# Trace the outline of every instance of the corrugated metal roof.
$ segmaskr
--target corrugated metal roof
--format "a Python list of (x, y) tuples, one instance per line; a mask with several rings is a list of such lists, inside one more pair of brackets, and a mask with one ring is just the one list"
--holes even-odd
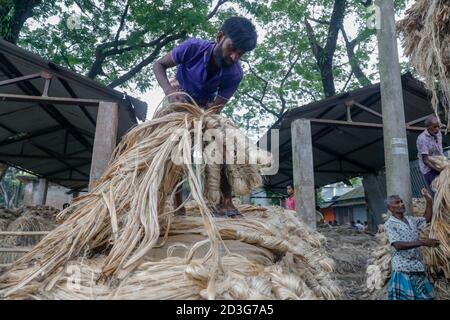
[(364, 190), (363, 186), (359, 186), (348, 192), (342, 195), (336, 199), (335, 200), (334, 202), (349, 200), (364, 198), (365, 197)]
[[(355, 177), (378, 172), (384, 167), (384, 156), (383, 133), (382, 128), (353, 127), (334, 124), (323, 124), (311, 122), (315, 185), (318, 187)], [(380, 83), (338, 95), (300, 107), (295, 108), (287, 112), (283, 116), (272, 128), (279, 129), (279, 149), (280, 169), (276, 175), (266, 176), (266, 187), (275, 191), (284, 189), (286, 183), (292, 180), (292, 163), (291, 124), (294, 120), (303, 118), (310, 119), (346, 120), (347, 111), (345, 102), (353, 100), (381, 114), (381, 100)], [(406, 122), (411, 122), (432, 113), (429, 94), (421, 82), (413, 78), (409, 73), (402, 76), (404, 106)], [(382, 120), (371, 113), (352, 107), (352, 121), (379, 124)], [(417, 160), (416, 140), (421, 131), (407, 131), (408, 148), (410, 160)], [(444, 146), (450, 145), (450, 136), (446, 135), (444, 139)], [(268, 147), (270, 151), (270, 129), (264, 137), (269, 142)], [(423, 121), (414, 125), (424, 127)]]
[[(2, 101), (0, 105), (0, 161), (16, 166), (70, 188), (79, 188), (87, 185), (89, 178), (92, 151), (98, 107), (71, 105), (62, 105), (46, 103), (18, 102)], [(53, 75), (48, 96), (59, 97), (93, 99), (119, 103), (119, 115), (118, 138), (125, 134), (131, 127), (137, 124), (137, 119), (145, 120), (147, 109), (146, 103), (100, 84), (92, 80), (63, 68), (34, 54), (0, 39), (0, 81), (37, 73), (44, 71)], [(44, 89), (44, 79), (40, 78), (0, 87), (0, 92), (8, 94), (40, 96)]]

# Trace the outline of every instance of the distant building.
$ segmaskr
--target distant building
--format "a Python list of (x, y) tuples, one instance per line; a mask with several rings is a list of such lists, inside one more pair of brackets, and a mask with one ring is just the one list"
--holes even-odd
[(321, 188), (321, 195), (324, 201), (327, 202), (331, 201), (337, 197), (338, 197), (354, 189), (353, 188), (353, 187), (345, 185), (343, 182), (340, 182), (325, 186)]
[(367, 221), (367, 206), (365, 198), (364, 190), (363, 186), (359, 186), (340, 196), (335, 198), (331, 201), (325, 203), (320, 210), (324, 216), (325, 223), (326, 222), (337, 220), (339, 224), (350, 224), (351, 221), (355, 221), (359, 220), (363, 223)]
[(45, 185), (43, 189), (44, 190), (40, 190), (40, 183), (44, 179), (40, 179), (35, 176), (29, 175), (19, 175), (17, 177), (24, 186), (24, 193), (23, 206), (29, 206), (46, 205), (51, 206), (57, 209), (63, 209), (63, 205), (66, 203), (71, 203), (74, 197), (73, 193), (70, 193), (71, 190), (60, 185), (55, 184), (45, 181)]

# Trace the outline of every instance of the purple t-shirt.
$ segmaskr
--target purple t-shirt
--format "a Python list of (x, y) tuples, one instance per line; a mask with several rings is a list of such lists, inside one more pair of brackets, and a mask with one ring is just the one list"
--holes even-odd
[(214, 45), (216, 43), (194, 38), (185, 41), (173, 49), (171, 53), (172, 58), (178, 66), (176, 77), (180, 85), (180, 89), (191, 95), (200, 106), (204, 107), (215, 100), (217, 95), (225, 99), (230, 99), (238, 87), (243, 77), (243, 72), (239, 62), (227, 68), (222, 68), (207, 80), (207, 69), (208, 63), (212, 57)]

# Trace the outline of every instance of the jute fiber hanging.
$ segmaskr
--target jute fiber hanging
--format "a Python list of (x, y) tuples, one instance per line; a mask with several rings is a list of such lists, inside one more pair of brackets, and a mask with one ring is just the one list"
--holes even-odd
[[(424, 79), (426, 86), (432, 93), (432, 104), (437, 115), (441, 113), (445, 116), (448, 124), (450, 121), (450, 13), (450, 0), (418, 0), (406, 11), (405, 18), (398, 22), (397, 28), (402, 38), (402, 43), (405, 55), (409, 58), (409, 62)], [(439, 97), (441, 102), (439, 105)]]
[[(219, 200), (219, 171), (214, 163), (208, 170), (204, 160), (212, 156), (207, 154), (202, 158), (197, 151), (201, 149), (202, 133), (209, 129), (216, 129), (218, 133), (238, 128), (213, 111), (204, 111), (193, 105), (176, 103), (158, 111), (157, 117), (134, 128), (126, 135), (114, 151), (110, 164), (91, 192), (76, 199), (74, 203), (57, 216), (62, 223), (0, 277), (0, 296), (10, 299), (181, 299), (336, 299), (341, 294), (330, 277), (333, 261), (322, 252), (323, 238), (317, 232), (312, 232), (290, 211), (240, 206), (243, 218), (235, 219), (213, 217), (214, 206)], [(234, 191), (238, 194), (248, 193), (263, 182), (259, 170), (271, 163), (270, 154), (258, 153), (256, 164), (246, 163), (226, 164), (224, 171)], [(184, 216), (173, 215), (174, 192), (185, 178), (190, 186), (188, 213)], [(239, 157), (238, 152), (227, 146), (221, 157)], [(255, 154), (256, 150), (252, 144), (246, 143), (239, 146), (247, 153)], [(172, 161), (174, 155), (183, 158), (182, 162)], [(238, 138), (248, 142), (244, 134), (240, 133)]]

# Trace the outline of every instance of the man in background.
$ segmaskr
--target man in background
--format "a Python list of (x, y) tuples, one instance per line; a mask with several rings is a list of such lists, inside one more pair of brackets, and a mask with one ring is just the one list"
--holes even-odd
[(430, 156), (443, 156), (442, 137), (440, 130), (441, 125), (439, 119), (434, 115), (430, 115), (425, 121), (426, 128), (418, 137), (416, 142), (418, 153), (419, 164), (421, 172), (433, 197), (434, 197), (434, 193), (431, 187), (433, 180), (438, 176), (440, 172), (433, 164), (429, 159)]

